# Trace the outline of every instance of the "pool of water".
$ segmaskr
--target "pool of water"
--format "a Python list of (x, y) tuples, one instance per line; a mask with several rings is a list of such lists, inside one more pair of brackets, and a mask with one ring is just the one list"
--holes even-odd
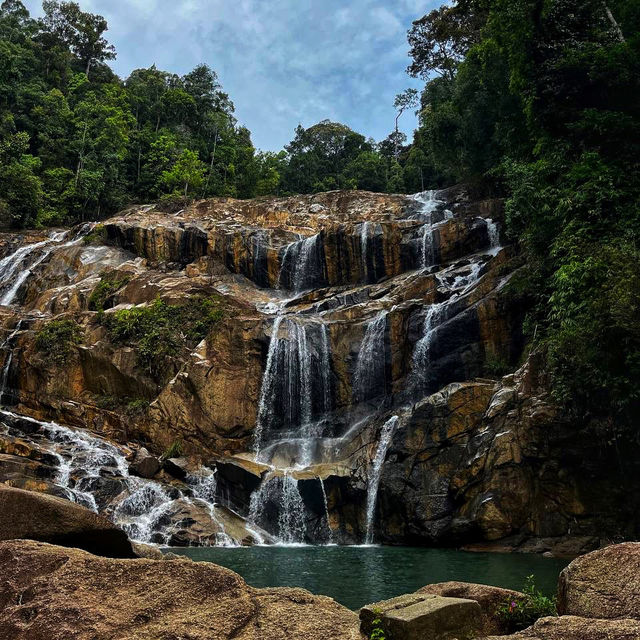
[(374, 546), (370, 547), (320, 546), (276, 547), (278, 546), (234, 548), (202, 548), (166, 549), (196, 560), (212, 562), (233, 570), (239, 574), (251, 585), (258, 587), (288, 586), (305, 588), (315, 594), (327, 595), (351, 609), (358, 609), (364, 605), (414, 591), (428, 584), (452, 580), (481, 583), (520, 590), (527, 575), (534, 574), (537, 586), (547, 595), (555, 595), (558, 574), (567, 565), (568, 560), (541, 557), (537, 555), (519, 554), (477, 553), (443, 549)]

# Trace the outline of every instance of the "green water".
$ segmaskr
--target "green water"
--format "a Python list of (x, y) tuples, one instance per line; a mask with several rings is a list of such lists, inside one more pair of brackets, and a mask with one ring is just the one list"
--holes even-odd
[(535, 574), (537, 586), (547, 595), (555, 594), (558, 574), (569, 561), (525, 554), (475, 553), (451, 550), (399, 547), (383, 547), (301, 546), (295, 547), (191, 548), (169, 550), (196, 560), (213, 562), (236, 571), (251, 585), (258, 587), (288, 586), (305, 588), (315, 594), (327, 595), (351, 609), (357, 609), (366, 604), (412, 592), (427, 584), (452, 580), (481, 583), (521, 590), (526, 575)]

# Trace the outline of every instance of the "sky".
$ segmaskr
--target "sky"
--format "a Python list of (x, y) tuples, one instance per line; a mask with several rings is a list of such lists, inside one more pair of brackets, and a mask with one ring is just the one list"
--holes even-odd
[[(405, 74), (408, 63), (406, 32), (413, 21), (442, 3), (438, 0), (78, 0), (82, 10), (104, 15), (110, 25), (106, 37), (116, 48), (118, 56), (110, 65), (123, 79), (134, 69), (155, 65), (160, 69), (183, 75), (203, 61), (216, 71), (223, 87), (235, 104), (237, 121), (250, 129), (255, 147), (276, 152), (290, 141), (298, 124), (308, 127), (324, 119), (339, 121), (368, 137), (380, 141), (393, 130), (395, 115), (393, 101), (396, 94), (408, 87), (421, 88), (421, 83)], [(413, 113), (405, 113), (400, 120), (401, 129), (410, 136), (417, 122)], [(33, 16), (41, 15), (41, 0), (22, 0)]]

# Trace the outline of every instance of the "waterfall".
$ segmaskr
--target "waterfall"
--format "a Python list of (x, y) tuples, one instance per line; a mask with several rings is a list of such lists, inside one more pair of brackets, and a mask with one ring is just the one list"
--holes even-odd
[(369, 268), (368, 264), (369, 248), (369, 232), (372, 222), (366, 221), (362, 223), (360, 232), (361, 248), (363, 271), (364, 276), (363, 280), (364, 284), (369, 282)]
[(13, 347), (15, 338), (21, 329), (23, 323), (23, 319), (20, 319), (12, 332), (7, 338), (2, 346), (2, 349), (7, 351), (6, 357), (2, 372), (2, 376), (0, 384), (0, 405), (4, 404), (4, 399), (7, 387), (13, 356)]
[(216, 535), (216, 546), (223, 546), (227, 547), (238, 546), (226, 532), (224, 524), (218, 517), (215, 510), (217, 491), (217, 484), (216, 471), (204, 466), (200, 468), (198, 474), (189, 476), (188, 480), (192, 487), (194, 497), (204, 503), (210, 515), (212, 521), (216, 523), (220, 530)]
[(375, 513), (378, 491), (382, 469), (398, 420), (398, 416), (393, 416), (386, 421), (382, 428), (378, 445), (369, 473), (368, 483), (366, 517), (366, 527), (365, 544), (372, 544), (373, 540)]
[(431, 267), (435, 262), (434, 239), (434, 232), (430, 223), (424, 225), (422, 239), (422, 249), (421, 264), (422, 268)]
[(423, 336), (415, 345), (413, 356), (412, 370), (416, 379), (415, 383), (419, 384), (423, 389), (428, 380), (428, 373), (432, 344), (438, 328), (442, 322), (445, 315), (446, 307), (446, 303), (438, 303), (430, 306), (427, 311), (424, 322), (423, 329)]
[[(327, 325), (323, 323), (307, 323), (298, 321), (295, 317), (277, 316), (273, 325), (261, 390), (254, 439), (254, 448), (256, 459), (260, 459), (265, 443), (269, 443), (283, 430), (291, 435), (293, 430), (302, 441), (301, 454), (295, 464), (304, 466), (310, 463), (311, 450), (317, 427), (314, 418), (321, 417), (331, 409), (332, 402), (331, 387), (331, 357)], [(284, 336), (279, 335), (284, 327), (286, 331)]]
[(324, 249), (321, 239), (321, 234), (319, 233), (287, 245), (283, 253), (278, 281), (280, 287), (299, 292), (325, 285), (324, 266)]
[[(66, 236), (68, 232), (53, 232), (48, 240), (20, 247), (12, 254), (0, 260), (0, 289), (3, 293), (0, 299), (0, 305), (8, 305), (12, 303), (19, 289), (35, 268), (49, 256), (55, 246), (61, 242)], [(42, 248), (46, 249), (41, 254), (37, 251)]]
[(284, 545), (303, 544), (306, 529), (305, 518), (305, 507), (298, 488), (298, 482), (291, 474), (291, 470), (285, 469), (282, 476), (278, 476), (271, 473), (267, 474), (260, 486), (251, 496), (249, 514), (249, 519), (253, 524), (269, 526), (265, 519), (270, 515), (266, 511), (277, 508), (277, 531), (276, 536), (279, 543)]
[(422, 218), (425, 224), (423, 225), (420, 249), (420, 267), (425, 268), (433, 265), (435, 261), (435, 249), (433, 223), (433, 215), (441, 201), (436, 200), (436, 190), (431, 190), (413, 195), (413, 199), (420, 203), (421, 207), (418, 213)]
[(360, 348), (355, 367), (352, 394), (355, 402), (364, 401), (380, 394), (384, 390), (386, 374), (385, 367), (385, 338), (387, 315), (388, 311), (382, 311), (368, 323)]
[(325, 514), (326, 527), (328, 532), (328, 537), (327, 544), (333, 544), (333, 532), (330, 525), (329, 512), (328, 505), (328, 501), (323, 479), (318, 477), (322, 495)]
[(500, 243), (500, 234), (498, 225), (491, 219), (486, 219), (485, 221), (490, 248), (496, 252), (496, 250), (501, 248)]
[[(0, 416), (8, 426), (17, 424), (16, 433), (20, 432), (19, 422), (27, 422), (33, 425), (39, 445), (58, 462), (56, 475), (53, 482), (64, 491), (67, 498), (96, 512), (103, 512), (132, 539), (139, 542), (169, 544), (173, 530), (171, 522), (167, 516), (180, 502), (189, 504), (190, 498), (178, 488), (164, 486), (155, 481), (131, 476), (125, 454), (116, 445), (83, 431), (79, 431), (51, 422), (46, 422), (0, 410)], [(233, 544), (215, 512), (215, 476), (210, 469), (204, 468), (196, 475), (186, 477), (186, 482), (195, 498), (203, 503), (220, 532), (216, 537), (216, 544), (224, 545)], [(103, 494), (103, 488), (115, 484), (120, 486), (113, 498), (107, 501)]]

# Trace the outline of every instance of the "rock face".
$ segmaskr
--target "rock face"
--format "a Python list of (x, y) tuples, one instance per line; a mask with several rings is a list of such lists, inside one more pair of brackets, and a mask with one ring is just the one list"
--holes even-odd
[(610, 620), (592, 619), (570, 616), (564, 616), (557, 618), (543, 618), (539, 620), (531, 627), (514, 635), (506, 636), (489, 636), (484, 640), (505, 640), (509, 639), (516, 640), (635, 640), (640, 637), (640, 621), (632, 619)]
[[(90, 478), (78, 471), (66, 477), (63, 466), (74, 456), (62, 442), (46, 443), (45, 427), (0, 428), (0, 479), (17, 486), (68, 497), (87, 484), (99, 511), (122, 520), (117, 504), (154, 514), (152, 527), (130, 528), (133, 536), (148, 542), (170, 529), (173, 544), (208, 544), (225, 540), (224, 527), (236, 530), (236, 542), (264, 539), (361, 543), (368, 535), (384, 542), (407, 544), (492, 544), (510, 548), (568, 552), (598, 547), (600, 535), (632, 537), (640, 528), (629, 485), (640, 462), (629, 445), (629, 468), (619, 469), (616, 444), (600, 434), (569, 425), (551, 401), (534, 357), (513, 375), (521, 356), (523, 307), (510, 285), (520, 259), (500, 234), (501, 202), (473, 200), (462, 187), (409, 197), (351, 191), (247, 201), (220, 198), (197, 203), (173, 215), (149, 206), (129, 208), (82, 237), (89, 229), (75, 229), (62, 239), (39, 240), (18, 255), (15, 236), (0, 242), (0, 252), (16, 257), (15, 272), (26, 275), (10, 305), (0, 308), (2, 399), (19, 413), (81, 429), (125, 446), (126, 465), (98, 461)], [(142, 359), (139, 345), (117, 336), (108, 328), (118, 313), (141, 313), (158, 301), (173, 306), (196, 300), (215, 301), (223, 317), (200, 342), (185, 340), (155, 369)], [(35, 336), (52, 320), (71, 321), (81, 334), (61, 366), (36, 347)], [(159, 472), (155, 462), (176, 446), (187, 460), (184, 474), (169, 463)], [(206, 508), (192, 471), (204, 465), (217, 480), (207, 488)], [(131, 474), (158, 484), (142, 496), (131, 491)], [(0, 294), (12, 288), (0, 267)], [(146, 458), (137, 453), (141, 444), (150, 452)]]
[(640, 620), (640, 543), (623, 543), (610, 546), (578, 558), (566, 567), (560, 575), (558, 591), (558, 610), (561, 615), (578, 616), (589, 618), (611, 619), (634, 618)]
[(0, 542), (0, 637), (16, 640), (106, 640), (117, 637), (126, 640), (172, 640), (178, 638), (202, 639), (275, 640), (355, 640), (360, 638), (357, 615), (326, 597), (314, 596), (301, 589), (255, 589), (250, 587), (235, 573), (209, 563), (195, 563), (188, 560), (115, 560), (96, 557), (81, 551), (27, 541)]
[(125, 533), (103, 517), (81, 506), (60, 498), (8, 487), (0, 483), (0, 540), (25, 539), (35, 540), (72, 547), (77, 547), (98, 555), (116, 558), (130, 558), (137, 557)]
[(401, 640), (455, 640), (461, 637), (470, 637), (479, 630), (478, 623), (481, 609), (476, 601), (428, 594), (411, 594), (368, 605), (360, 610), (361, 631), (370, 636), (374, 628), (374, 619), (379, 619), (386, 637)]
[(476, 601), (480, 607), (481, 613), (480, 619), (477, 621), (476, 628), (480, 634), (489, 636), (507, 632), (508, 630), (500, 620), (496, 614), (498, 607), (506, 602), (522, 599), (524, 595), (519, 592), (492, 586), (470, 583), (450, 581), (446, 582), (428, 585), (419, 590), (417, 594), (428, 594), (451, 598), (455, 598)]

